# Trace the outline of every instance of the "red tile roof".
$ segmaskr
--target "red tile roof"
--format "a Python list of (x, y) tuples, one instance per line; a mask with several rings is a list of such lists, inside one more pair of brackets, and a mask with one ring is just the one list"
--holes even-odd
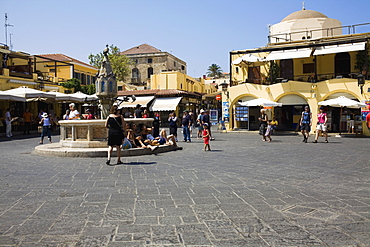
[(68, 62), (72, 62), (79, 63), (86, 66), (96, 69), (98, 69), (97, 68), (91, 65), (81, 61), (68, 56), (63, 54), (42, 54), (37, 56), (42, 57), (59, 61)]
[(154, 47), (147, 44), (143, 44), (129, 49), (120, 53), (122, 55), (127, 55), (140, 54), (155, 53), (160, 52), (162, 51)]

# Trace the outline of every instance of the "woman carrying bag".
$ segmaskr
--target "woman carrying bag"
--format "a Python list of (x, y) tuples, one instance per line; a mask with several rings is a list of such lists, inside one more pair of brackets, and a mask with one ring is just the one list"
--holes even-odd
[(107, 165), (113, 165), (111, 164), (110, 164), (112, 151), (113, 151), (113, 147), (117, 147), (117, 158), (118, 156), (117, 164), (124, 164), (121, 160), (121, 146), (123, 142), (124, 138), (125, 129), (126, 125), (124, 119), (121, 114), (120, 114), (117, 106), (113, 105), (110, 109), (110, 114), (107, 118), (105, 124), (105, 128), (109, 128), (108, 141), (109, 150), (108, 151), (108, 157), (106, 163)]

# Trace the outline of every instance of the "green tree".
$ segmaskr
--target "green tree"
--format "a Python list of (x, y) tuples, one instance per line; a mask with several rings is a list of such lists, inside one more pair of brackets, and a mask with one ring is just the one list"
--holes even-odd
[(207, 72), (207, 76), (212, 77), (220, 77), (222, 73), (222, 70), (220, 66), (216, 64), (211, 64), (208, 68)]
[[(133, 63), (130, 58), (129, 58), (125, 55), (120, 55), (120, 49), (112, 44), (109, 48), (109, 52), (108, 57), (112, 67), (113, 72), (116, 76), (117, 81), (124, 81), (126, 77), (130, 75), (131, 71), (129, 67), (129, 65), (133, 64)], [(90, 64), (98, 68), (100, 68), (102, 61), (104, 56), (102, 52), (99, 53), (95, 55), (91, 54), (88, 57)]]
[(366, 76), (367, 76), (367, 72), (369, 71), (370, 62), (370, 58), (367, 50), (362, 50), (364, 51), (360, 51), (356, 54), (356, 58), (355, 69), (357, 69), (361, 72), (364, 71)]
[(65, 82), (60, 84), (62, 86), (69, 89), (74, 89), (75, 92), (80, 91), (81, 91), (81, 83), (79, 79), (73, 78), (71, 79), (70, 79)]
[(270, 81), (270, 84), (275, 83), (277, 79), (278, 77), (279, 79), (280, 73), (280, 69), (279, 65), (275, 61), (271, 61), (270, 63), (269, 72), (269, 76), (268, 81)]

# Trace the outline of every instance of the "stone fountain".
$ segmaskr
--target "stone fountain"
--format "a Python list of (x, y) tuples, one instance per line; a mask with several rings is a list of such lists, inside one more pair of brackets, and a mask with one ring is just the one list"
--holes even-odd
[[(109, 49), (107, 45), (103, 52), (104, 56), (101, 67), (99, 71), (95, 85), (96, 85), (96, 94), (99, 98), (99, 106), (101, 110), (101, 119), (91, 120), (63, 120), (59, 121), (60, 129), (60, 143), (55, 143), (42, 145), (35, 147), (35, 153), (44, 155), (74, 157), (107, 157), (107, 142), (108, 130), (105, 126), (105, 120), (109, 115), (110, 108), (117, 99), (117, 83), (108, 56)], [(120, 156), (130, 156), (151, 154), (151, 149), (134, 148), (122, 151)], [(153, 119), (151, 118), (130, 118), (124, 120), (127, 122), (133, 122), (137, 124), (143, 123), (148, 126), (151, 126)], [(156, 153), (177, 150), (178, 148), (171, 146), (163, 146), (156, 150)], [(128, 98), (122, 100), (125, 101), (130, 99)], [(135, 100), (133, 95), (131, 99)]]

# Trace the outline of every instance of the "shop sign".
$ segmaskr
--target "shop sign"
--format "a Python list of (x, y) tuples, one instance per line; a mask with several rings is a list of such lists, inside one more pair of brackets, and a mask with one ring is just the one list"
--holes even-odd
[(215, 99), (216, 97), (216, 100), (221, 100), (222, 99), (221, 95), (216, 95)]

